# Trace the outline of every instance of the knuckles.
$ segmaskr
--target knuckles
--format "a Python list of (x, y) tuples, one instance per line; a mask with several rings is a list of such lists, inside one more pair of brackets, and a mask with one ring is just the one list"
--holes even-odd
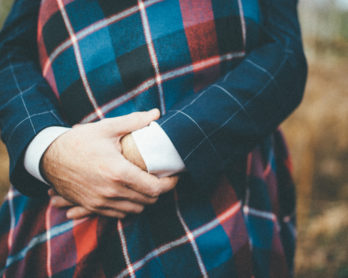
[(158, 188), (154, 187), (149, 187), (146, 194), (150, 197), (153, 198), (158, 198), (161, 193), (160, 189), (157, 187)]
[(129, 208), (128, 213), (137, 214), (141, 214), (139, 213), (143, 212), (144, 208), (143, 206), (131, 206), (133, 207)]
[(108, 184), (121, 183), (122, 181), (121, 177), (125, 174), (126, 170), (124, 166), (120, 162), (118, 165), (114, 165), (112, 168), (109, 164), (103, 163), (97, 168), (99, 168), (98, 170), (99, 174)]
[(159, 197), (151, 197), (153, 198), (149, 198), (148, 203), (149, 204), (154, 204), (158, 201)]
[(121, 197), (121, 190), (114, 186), (107, 186), (103, 188), (103, 195), (107, 198), (112, 198)]
[(101, 198), (97, 198), (89, 201), (93, 211), (98, 210), (99, 210), (105, 207), (105, 201)]
[(124, 213), (115, 213), (117, 214), (113, 215), (113, 217), (120, 219), (124, 219), (127, 215)]

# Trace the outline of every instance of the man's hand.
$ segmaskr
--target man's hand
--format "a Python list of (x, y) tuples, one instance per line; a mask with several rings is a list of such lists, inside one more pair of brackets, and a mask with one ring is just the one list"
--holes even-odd
[[(147, 112), (137, 112), (125, 116), (104, 120), (94, 123), (75, 126), (74, 128), (61, 136), (54, 141), (43, 156), (42, 166), (44, 174), (49, 182), (51, 182), (55, 190), (63, 199), (57, 196), (52, 199), (54, 205), (62, 206), (62, 202), (79, 205), (70, 209), (67, 214), (69, 218), (77, 218), (85, 216), (92, 212), (107, 216), (122, 218), (131, 213), (140, 213), (146, 205), (155, 203), (159, 195), (172, 189), (177, 184), (177, 178), (173, 177), (160, 179), (142, 170), (129, 161), (121, 154), (122, 150), (120, 142), (123, 136), (148, 124), (159, 117), (158, 109)], [(50, 194), (55, 195), (51, 190)]]

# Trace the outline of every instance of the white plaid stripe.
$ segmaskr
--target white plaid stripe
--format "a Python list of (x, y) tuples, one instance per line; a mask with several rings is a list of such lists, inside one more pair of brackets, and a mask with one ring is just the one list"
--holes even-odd
[[(215, 152), (217, 155), (218, 153), (214, 145), (210, 140), (206, 133), (203, 129), (197, 122), (196, 120), (195, 120), (189, 115), (183, 111), (181, 110), (172, 110), (177, 112), (183, 115), (196, 125), (196, 126), (200, 131), (201, 133), (206, 139), (209, 143), (212, 148)], [(185, 161), (186, 160), (186, 156), (183, 160)]]
[(158, 89), (160, 104), (161, 112), (163, 116), (166, 113), (164, 95), (162, 84), (162, 79), (159, 68), (159, 65), (152, 38), (148, 19), (146, 11), (146, 9), (142, 0), (138, 0), (138, 4), (140, 9), (140, 13), (146, 41), (150, 57), (153, 68), (155, 71), (155, 79)]
[[(75, 38), (77, 42), (86, 37), (112, 24), (132, 15), (139, 11), (139, 6), (134, 6), (123, 11), (108, 18), (105, 18), (90, 25), (81, 30), (75, 34)], [(60, 54), (61, 54), (67, 49), (73, 45), (73, 41), (70, 37), (60, 45), (51, 53), (49, 57), (46, 61), (43, 66), (43, 75), (46, 75), (48, 71), (52, 64)], [(164, 0), (150, 0), (143, 3), (145, 7), (147, 7), (162, 1)]]
[(11, 59), (9, 54), (8, 53), (7, 58), (9, 63), (10, 71), (11, 69), (11, 74), (15, 83), (17, 89), (25, 110), (30, 122), (32, 128), (34, 132), (35, 134), (36, 132), (36, 131), (32, 121), (31, 116), (25, 102), (23, 97), (23, 93), (24, 91), (20, 88), (18, 80), (16, 74), (15, 74)]
[(135, 272), (130, 260), (127, 244), (123, 229), (122, 221), (120, 220), (118, 220), (117, 225), (117, 229), (120, 236), (122, 248), (123, 255), (126, 262), (127, 268), (127, 275), (130, 275), (130, 277), (135, 278)]
[(9, 194), (11, 190), (12, 192), (12, 198), (13, 198), (17, 197), (21, 195), (22, 194), (18, 192), (13, 186), (14, 185), (11, 185), (9, 190), (6, 196), (5, 197), (5, 201), (8, 201), (9, 199)]
[(75, 55), (77, 64), (82, 82), (83, 82), (84, 87), (91, 104), (92, 104), (99, 119), (103, 119), (105, 117), (104, 116), (99, 107), (94, 96), (89, 84), (86, 73), (84, 68), (82, 59), (78, 42), (74, 33), (74, 31), (62, 0), (57, 0), (58, 5), (68, 32), (71, 39)]
[(42, 113), (37, 113), (30, 115), (19, 122), (14, 128), (11, 132), (8, 138), (7, 139), (8, 142), (10, 142), (12, 138), (13, 135), (19, 126), (21, 126), (25, 121), (30, 120), (30, 122), (32, 118), (37, 116), (41, 116), (47, 114), (49, 114), (53, 112), (53, 110), (49, 110), (51, 111), (40, 112)]
[(13, 243), (13, 237), (15, 226), (15, 216), (13, 200), (14, 198), (14, 192), (12, 187), (11, 187), (8, 193), (8, 200), (10, 216), (10, 229), (8, 239), (8, 250), (11, 250)]
[[(144, 266), (150, 261), (171, 250), (177, 247), (190, 242), (188, 235), (184, 235), (176, 240), (163, 245), (153, 250), (146, 255), (144, 257), (133, 264), (132, 267), (134, 271), (138, 271), (140, 269)], [(196, 229), (192, 231), (193, 238), (197, 238), (203, 234), (208, 232), (224, 222), (239, 212), (241, 208), (241, 202), (237, 202), (230, 207), (226, 211), (219, 215), (215, 219)], [(116, 276), (118, 278), (128, 277), (129, 273), (128, 269), (126, 269)]]
[[(201, 61), (197, 62), (197, 63), (174, 69), (174, 70), (163, 73), (161, 78), (162, 82), (166, 81), (191, 73), (199, 68), (201, 70), (216, 65), (221, 62), (225, 61), (229, 61), (233, 59), (239, 58), (243, 58), (246, 52), (242, 51), (240, 52), (236, 52), (230, 53), (220, 56), (218, 56)], [(101, 106), (101, 111), (105, 114), (109, 111), (119, 106), (140, 94), (157, 84), (155, 78), (150, 78), (138, 86), (134, 89), (120, 96)], [(93, 112), (82, 119), (81, 123), (85, 123), (93, 121), (97, 119), (96, 112)], [(198, 97), (201, 95), (200, 93)]]
[(294, 225), (295, 221), (294, 220), (295, 216), (295, 212), (292, 213), (294, 214), (287, 216), (286, 215), (283, 219), (284, 223), (288, 226), (288, 228), (291, 233), (293, 237), (294, 238), (298, 237), (297, 236), (296, 226)]
[(245, 59), (245, 61), (251, 64), (255, 67), (262, 71), (263, 72), (276, 82), (273, 75), (263, 67), (260, 65), (259, 65), (248, 58), (249, 59)]
[[(6, 269), (16, 262), (21, 260), (25, 257), (28, 252), (36, 246), (45, 242), (46, 242), (47, 238), (47, 232), (38, 235), (32, 238), (30, 242), (27, 244), (25, 248), (24, 248), (16, 254), (7, 257), (6, 263), (5, 267), (1, 270), (0, 271), (0, 276), (3, 274)], [(56, 226), (52, 227), (50, 232), (51, 234), (51, 239), (68, 231), (72, 229), (73, 229), (74, 226), (78, 225), (75, 220), (75, 225), (73, 221), (68, 221)], [(81, 221), (77, 223), (81, 223), (84, 221)]]
[[(219, 126), (209, 134), (207, 136), (203, 136), (201, 140), (183, 160), (186, 161), (194, 152), (198, 150), (201, 145), (207, 140), (210, 140), (210, 137), (217, 133), (219, 131), (227, 125), (240, 111), (240, 110), (237, 110), (225, 121)], [(272, 83), (274, 79), (270, 78), (260, 90), (243, 106), (246, 106), (253, 101), (261, 94), (262, 94), (267, 87)], [(280, 64), (277, 70), (276, 69), (275, 74), (276, 76), (284, 65), (287, 59), (289, 54), (287, 52), (283, 52), (285, 53), (283, 60)], [(245, 110), (241, 108), (241, 110), (246, 111)]]
[[(0, 74), (1, 74), (7, 71), (11, 70), (10, 67), (7, 67), (5, 68), (1, 70), (0, 69)], [(21, 65), (13, 65), (12, 67), (13, 69), (18, 68), (24, 67)]]
[[(242, 52), (230, 53), (226, 54), (222, 56), (214, 57), (201, 61), (197, 63), (201, 66), (198, 68), (195, 67), (196, 64), (193, 64), (192, 67), (195, 71), (199, 69), (200, 71), (201, 70), (207, 67), (216, 65), (218, 63), (225, 61), (231, 60), (234, 58), (243, 58), (245, 55), (245, 51), (240, 51)], [(188, 107), (193, 104), (200, 98), (205, 94), (210, 87), (204, 90), (204, 91), (197, 95), (198, 96), (194, 99), (188, 104), (181, 108), (181, 110), (185, 110)], [(174, 114), (161, 123), (161, 126), (174, 117), (178, 114), (180, 110), (177, 110)], [(191, 73), (193, 71), (187, 71), (187, 70), (181, 75), (183, 75), (187, 73)], [(188, 67), (186, 67), (182, 69), (187, 69), (191, 66), (186, 66)], [(226, 76), (223, 80), (225, 81)], [(175, 75), (173, 78), (176, 77)]]
[(202, 277), (206, 278), (209, 276), (205, 267), (198, 248), (197, 244), (193, 235), (189, 228), (185, 222), (181, 213), (178, 202), (178, 198), (177, 191), (175, 191), (175, 206), (177, 215), (184, 229), (188, 239), (192, 247), (199, 266), (202, 276)]
[(47, 253), (46, 261), (47, 275), (48, 277), (52, 277), (52, 268), (51, 261), (52, 257), (51, 238), (51, 223), (50, 219), (52, 206), (50, 201), (46, 209), (45, 218), (46, 237)]
[(248, 112), (239, 100), (234, 96), (229, 91), (217, 84), (213, 84), (212, 87), (214, 87), (218, 88), (228, 96), (235, 101), (238, 105), (251, 120), (253, 120), (249, 113)]
[(240, 16), (242, 31), (243, 41), (244, 49), (246, 45), (246, 27), (245, 20), (244, 11), (242, 3), (242, 0), (238, 0), (238, 1)]
[[(20, 95), (15, 95), (9, 99), (4, 105), (5, 106), (9, 104), (17, 98), (22, 96)], [(27, 92), (28, 92), (33, 89), (35, 88), (36, 84), (33, 85), (26, 89), (22, 91), (22, 95), (23, 95)], [(12, 68), (13, 70), (17, 67), (13, 65)]]
[(271, 212), (264, 211), (258, 210), (254, 208), (252, 208), (248, 206), (244, 206), (243, 209), (244, 214), (247, 215), (251, 215), (256, 217), (265, 219), (270, 220), (274, 222), (278, 221), (277, 220), (277, 218), (275, 214)]

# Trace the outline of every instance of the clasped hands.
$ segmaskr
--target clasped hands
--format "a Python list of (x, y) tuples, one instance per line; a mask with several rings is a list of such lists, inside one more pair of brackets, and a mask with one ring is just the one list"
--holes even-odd
[(67, 207), (67, 218), (76, 219), (95, 214), (118, 218), (123, 218), (129, 214), (141, 213), (146, 205), (154, 204), (160, 195), (174, 188), (178, 180), (178, 176), (159, 178), (146, 172), (146, 166), (130, 134), (131, 132), (146, 126), (151, 122), (159, 118), (160, 114), (158, 108), (145, 112), (135, 112), (124, 116), (101, 120), (100, 122), (77, 125), (59, 137), (52, 143), (43, 156), (41, 166), (44, 176), (52, 185), (53, 189), (49, 190), (52, 204), (58, 208)]

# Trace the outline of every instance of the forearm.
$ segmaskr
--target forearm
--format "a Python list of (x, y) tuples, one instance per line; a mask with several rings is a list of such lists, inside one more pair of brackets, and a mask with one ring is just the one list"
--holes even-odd
[(302, 98), (306, 76), (306, 63), (303, 52), (295, 0), (272, 0), (259, 2), (264, 4), (264, 23), (262, 27), (263, 38), (258, 47), (249, 53), (241, 63), (217, 82), (198, 94), (188, 97), (158, 121), (161, 126), (171, 139), (183, 160), (189, 172), (200, 188), (205, 184), (212, 184), (218, 175), (222, 174), (227, 164), (238, 163), (240, 157), (245, 157), (250, 150), (273, 131), (299, 104)]
[(40, 4), (40, 0), (19, 0), (14, 3), (13, 8), (0, 34), (0, 85), (0, 111), (1, 117), (0, 126), (2, 133), (2, 138), (7, 146), (10, 158), (10, 175), (11, 181), (22, 193), (33, 196), (42, 196), (46, 195), (46, 189), (45, 185), (35, 178), (34, 178), (25, 170), (23, 160), (25, 149), (34, 137), (42, 130), (50, 126), (64, 126), (66, 125), (62, 120), (57, 109), (57, 101), (53, 98), (53, 93), (41, 74), (38, 62), (36, 39), (37, 16)]
[[(181, 159), (173, 145), (162, 129), (153, 121), (149, 126), (126, 135), (121, 140), (122, 154), (130, 161), (142, 169), (158, 176), (169, 176), (179, 172), (183, 171), (185, 167)], [(47, 181), (43, 178), (40, 165), (42, 160), (42, 157), (50, 145), (60, 136), (72, 128), (58, 127), (54, 126), (42, 130), (32, 141), (26, 150), (24, 158), (24, 167), (30, 174), (42, 182), (47, 183)]]

